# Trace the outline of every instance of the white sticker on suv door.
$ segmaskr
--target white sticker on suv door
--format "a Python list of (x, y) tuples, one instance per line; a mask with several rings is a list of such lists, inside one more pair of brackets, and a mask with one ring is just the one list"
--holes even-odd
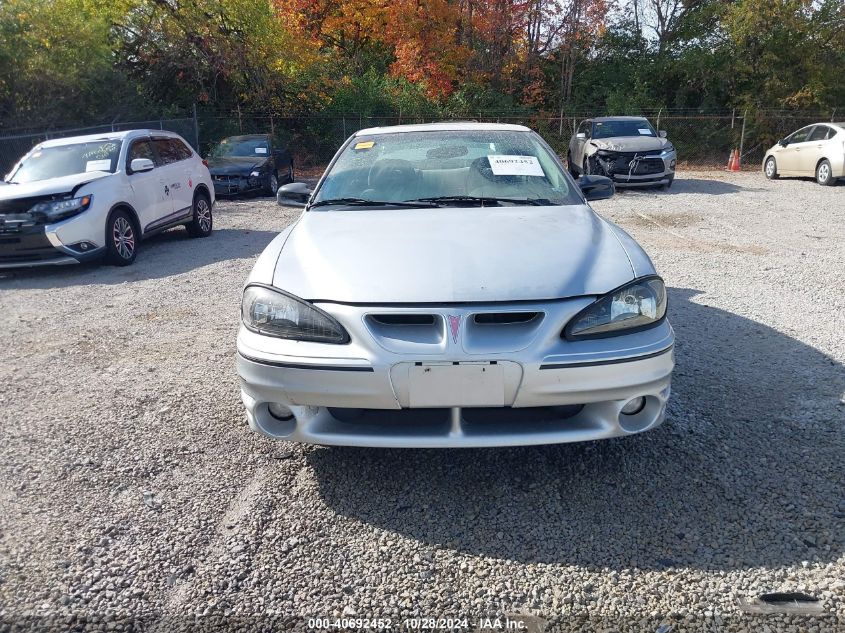
[(536, 156), (506, 155), (489, 155), (488, 158), (493, 174), (499, 176), (533, 176), (544, 177), (545, 175)]
[(101, 159), (99, 160), (90, 160), (86, 162), (86, 172), (97, 171), (111, 171), (111, 159)]

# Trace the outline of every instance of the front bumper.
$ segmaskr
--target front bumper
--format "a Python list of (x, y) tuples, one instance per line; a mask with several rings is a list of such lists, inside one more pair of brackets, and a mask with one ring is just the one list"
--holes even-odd
[[(508, 332), (506, 342), (497, 347), (510, 351), (496, 351), (488, 331), (484, 340), (471, 331), (466, 317), (487, 307), (445, 308), (442, 315), (460, 313), (468, 327), (460, 345), (455, 346), (447, 335), (439, 353), (434, 342), (424, 354), (420, 346), (425, 337), (418, 332), (409, 337), (413, 343), (367, 333), (367, 313), (379, 309), (324, 304), (319, 307), (333, 313), (350, 331), (352, 342), (342, 346), (285, 341), (255, 334), (242, 327), (238, 339), (237, 369), (241, 380), (241, 393), (251, 428), (272, 438), (317, 444), (386, 447), (488, 447), (575, 442), (629, 435), (657, 427), (664, 419), (674, 364), (674, 334), (667, 321), (651, 329), (620, 337), (573, 342), (561, 340), (559, 333), (566, 321), (591, 300), (578, 299), (544, 306), (542, 322), (524, 336)], [(485, 366), (501, 375), (501, 390), (492, 401), (479, 400), (469, 384), (465, 392), (436, 385), (421, 396), (425, 404), (419, 407), (419, 367), (430, 365)], [(271, 402), (290, 408), (294, 418), (282, 421), (269, 413)], [(645, 408), (631, 416), (620, 412), (631, 399), (645, 397)]]
[(624, 187), (649, 186), (669, 184), (674, 178), (677, 159), (675, 151), (662, 154), (645, 154), (641, 155), (628, 153), (602, 155), (594, 154), (591, 158), (594, 173), (610, 177), (616, 185)]
[[(103, 254), (104, 248), (98, 246), (91, 241), (82, 241), (71, 246), (64, 245), (57, 236), (54, 230), (56, 226), (34, 225), (28, 226), (0, 227), (0, 269), (76, 264), (96, 258)], [(81, 250), (83, 242), (86, 250)]]
[(212, 174), (212, 180), (216, 196), (228, 196), (259, 191), (264, 187), (264, 178), (260, 177), (241, 176), (217, 175)]

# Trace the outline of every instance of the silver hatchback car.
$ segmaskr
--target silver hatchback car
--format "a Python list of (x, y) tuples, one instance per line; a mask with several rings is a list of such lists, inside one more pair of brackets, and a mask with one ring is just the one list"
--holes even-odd
[(300, 182), (282, 187), (277, 195), (282, 204), (306, 204), (300, 218), (273, 240), (258, 260), (244, 288), (237, 365), (248, 422), (253, 429), (273, 438), (321, 444), (391, 447), (473, 447), (560, 443), (624, 436), (653, 428), (663, 421), (673, 367), (674, 333), (666, 318), (667, 292), (647, 255), (629, 235), (594, 212), (587, 200), (610, 197), (614, 184), (601, 176), (586, 176), (575, 182), (543, 139), (525, 127), (499, 124), (450, 123), (367, 129), (356, 133), (340, 150), (313, 191)]

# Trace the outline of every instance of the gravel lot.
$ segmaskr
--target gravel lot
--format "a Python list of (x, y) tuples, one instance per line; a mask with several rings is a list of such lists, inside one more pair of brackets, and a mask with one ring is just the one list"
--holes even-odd
[[(31, 628), (175, 631), (180, 629), (283, 630), (307, 627), (300, 615), (390, 618), (395, 626), (406, 616), (532, 615), (531, 630), (643, 630), (845, 631), (845, 336), (845, 184), (826, 189), (806, 180), (766, 181), (759, 173), (684, 173), (669, 191), (629, 191), (593, 206), (631, 232), (648, 251), (671, 288), (670, 317), (679, 337), (673, 397), (666, 425), (639, 437), (586, 444), (500, 450), (417, 451), (321, 448), (271, 442), (248, 431), (240, 402), (233, 358), (241, 285), (262, 247), (296, 215), (266, 199), (219, 203), (212, 238), (190, 241), (180, 228), (145, 242), (134, 266), (0, 272), (0, 379), (0, 631)], [(823, 616), (750, 616), (739, 611), (737, 600), (779, 590), (806, 592), (821, 599)]]

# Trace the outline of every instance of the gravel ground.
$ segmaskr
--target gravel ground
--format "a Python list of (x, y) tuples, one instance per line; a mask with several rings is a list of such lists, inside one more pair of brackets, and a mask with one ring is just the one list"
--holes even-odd
[[(322, 448), (272, 442), (249, 432), (241, 407), (233, 359), (241, 285), (261, 249), (296, 215), (266, 199), (219, 203), (210, 239), (190, 241), (182, 230), (170, 231), (144, 244), (135, 266), (123, 269), (93, 266), (0, 273), (0, 379), (0, 629), (205, 630), (284, 630), (308, 627), (298, 616), (389, 617), (394, 630), (404, 617), (528, 616), (529, 630), (571, 630), (690, 631), (694, 630), (845, 631), (845, 432), (845, 239), (845, 185), (825, 189), (803, 179), (768, 182), (757, 173), (684, 173), (669, 191), (626, 191), (594, 207), (632, 233), (648, 250), (671, 289), (670, 317), (679, 337), (673, 397), (666, 425), (637, 437), (584, 444), (500, 450), (417, 451)], [(786, 589), (819, 597), (823, 616), (743, 615), (737, 600)]]

